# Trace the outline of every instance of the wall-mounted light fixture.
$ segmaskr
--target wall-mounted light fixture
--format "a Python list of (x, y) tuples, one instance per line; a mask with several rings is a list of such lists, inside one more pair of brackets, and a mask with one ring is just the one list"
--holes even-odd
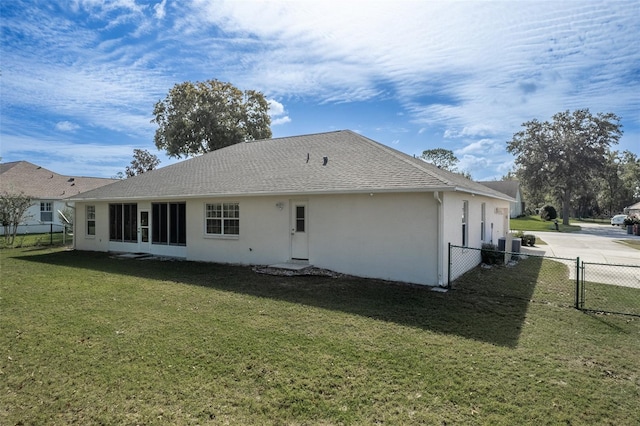
[(278, 202), (277, 201), (276, 206), (279, 210), (283, 210), (284, 204), (283, 202)]

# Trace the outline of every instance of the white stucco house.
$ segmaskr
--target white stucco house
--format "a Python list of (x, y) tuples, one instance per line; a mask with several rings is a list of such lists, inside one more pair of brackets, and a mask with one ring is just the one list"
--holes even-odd
[(525, 204), (522, 197), (519, 180), (505, 180), (503, 181), (480, 181), (480, 183), (494, 190), (505, 194), (515, 200), (510, 203), (510, 218), (515, 218), (521, 216), (525, 210)]
[(146, 253), (184, 258), (188, 260), (257, 265), (298, 262), (353, 275), (435, 286), (447, 284), (447, 244), (480, 247), (483, 241), (495, 242), (509, 230), (509, 197), (459, 175), (442, 170), (351, 131), (345, 131), (245, 142), (234, 145), (71, 197), (76, 204), (75, 249), (83, 250)]
[(640, 202), (639, 202), (625, 208), (624, 210), (625, 214), (627, 214), (630, 216), (640, 216)]
[[(63, 212), (69, 208), (73, 209), (73, 204), (65, 198), (118, 181), (114, 179), (89, 177), (69, 176), (61, 175), (27, 161), (0, 163), (0, 192), (11, 194), (23, 194), (29, 196), (33, 203), (23, 216), (23, 220), (17, 230), (17, 234), (34, 233), (61, 232), (64, 226), (63, 221), (57, 211)], [(0, 226), (0, 234), (4, 234), (4, 228)]]

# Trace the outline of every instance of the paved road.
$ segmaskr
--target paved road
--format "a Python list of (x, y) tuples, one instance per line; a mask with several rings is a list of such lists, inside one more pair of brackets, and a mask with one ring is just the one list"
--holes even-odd
[[(542, 239), (548, 245), (538, 245), (532, 248), (523, 248), (523, 252), (563, 258), (574, 259), (579, 257), (581, 262), (604, 264), (640, 266), (640, 251), (619, 242), (621, 240), (640, 240), (640, 236), (627, 235), (626, 228), (581, 223), (582, 230), (574, 233), (544, 232), (535, 232), (536, 237)], [(588, 281), (599, 282), (640, 288), (640, 268), (618, 268), (599, 266), (587, 267)], [(575, 275), (575, 270), (570, 267), (570, 275), (572, 279)]]
[(558, 257), (573, 258), (580, 257), (580, 261), (599, 263), (634, 265), (640, 265), (640, 251), (617, 241), (627, 239), (640, 241), (640, 236), (628, 235), (625, 229), (619, 227), (580, 223), (582, 230), (574, 233), (544, 232), (531, 232), (548, 244), (540, 245), (527, 251)]

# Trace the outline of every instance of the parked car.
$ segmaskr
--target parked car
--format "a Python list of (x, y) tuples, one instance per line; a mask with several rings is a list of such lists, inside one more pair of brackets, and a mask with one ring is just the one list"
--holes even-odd
[(624, 223), (624, 221), (627, 217), (627, 215), (621, 214), (620, 215), (616, 215), (611, 218), (611, 225), (614, 226), (622, 226)]

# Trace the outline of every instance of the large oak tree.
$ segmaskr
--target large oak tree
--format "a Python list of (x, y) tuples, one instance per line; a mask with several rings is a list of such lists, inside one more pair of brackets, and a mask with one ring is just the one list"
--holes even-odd
[(528, 188), (530, 193), (546, 192), (551, 191), (562, 203), (563, 223), (568, 225), (572, 196), (578, 191), (586, 187), (603, 174), (611, 144), (617, 144), (622, 134), (620, 119), (614, 113), (599, 113), (594, 116), (586, 109), (578, 109), (573, 112), (567, 111), (555, 114), (552, 121), (541, 122), (535, 119), (523, 124), (524, 129), (514, 134), (512, 140), (507, 143), (507, 151), (516, 156), (515, 163), (518, 176), (522, 184)]
[(198, 155), (244, 141), (271, 138), (270, 119), (268, 112), (268, 104), (262, 93), (252, 90), (242, 91), (231, 84), (213, 79), (203, 82), (185, 82), (175, 85), (169, 92), (165, 99), (157, 102), (154, 108), (154, 117), (152, 121), (158, 125), (154, 139), (157, 149), (165, 150), (168, 156), (178, 158)]

